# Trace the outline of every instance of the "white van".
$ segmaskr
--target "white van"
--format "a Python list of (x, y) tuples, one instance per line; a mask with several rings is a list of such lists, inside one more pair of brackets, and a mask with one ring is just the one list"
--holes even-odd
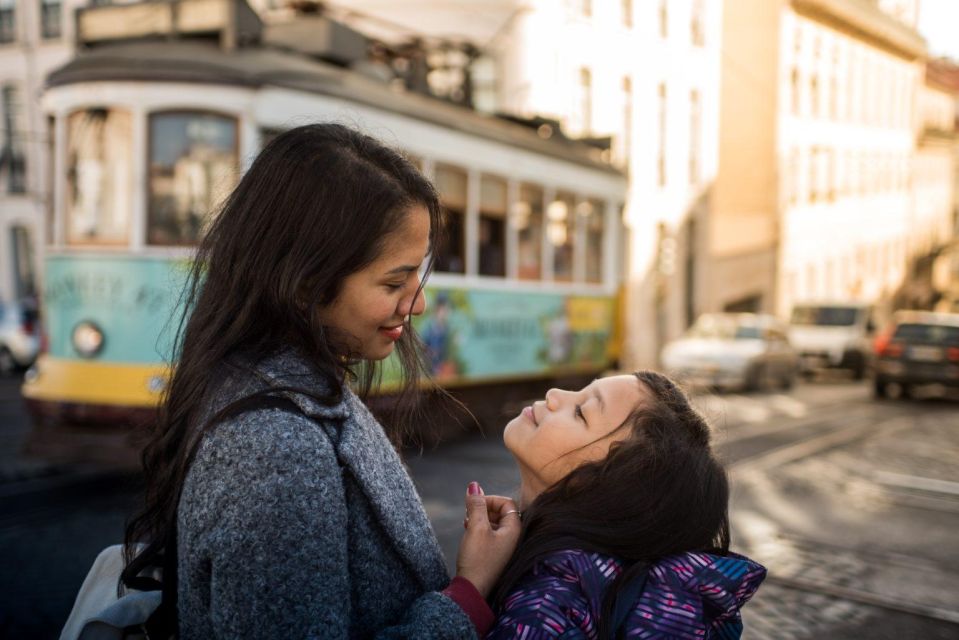
[(863, 379), (872, 362), (872, 341), (876, 328), (871, 305), (864, 303), (831, 302), (797, 304), (793, 308), (790, 320), (789, 341), (800, 354), (801, 369), (806, 376), (819, 369), (836, 368), (850, 370), (855, 379)]

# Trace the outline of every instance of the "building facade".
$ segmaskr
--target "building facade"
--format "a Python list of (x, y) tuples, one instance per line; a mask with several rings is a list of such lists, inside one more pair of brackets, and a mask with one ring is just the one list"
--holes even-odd
[[(951, 181), (946, 178), (945, 153), (930, 146), (921, 111), (934, 102), (941, 114), (944, 97), (924, 88), (927, 49), (916, 29), (918, 1), (842, 2), (835, 0), (748, 0), (727, 6), (723, 27), (724, 53), (719, 177), (711, 217), (710, 251), (718, 265), (710, 291), (724, 293), (720, 283), (735, 281), (752, 292), (755, 308), (786, 316), (796, 302), (815, 300), (854, 300), (875, 303), (889, 311), (912, 263), (946, 243), (952, 235)], [(737, 301), (715, 299), (710, 306), (728, 308)]]
[(0, 300), (34, 295), (37, 285), (38, 254), (44, 246), (45, 221), (50, 209), (49, 168), (50, 128), (39, 106), (39, 98), (47, 73), (65, 63), (71, 54), (73, 33), (72, 12), (76, 7), (86, 5), (88, 0), (0, 0), (0, 125), (2, 132), (0, 143)]

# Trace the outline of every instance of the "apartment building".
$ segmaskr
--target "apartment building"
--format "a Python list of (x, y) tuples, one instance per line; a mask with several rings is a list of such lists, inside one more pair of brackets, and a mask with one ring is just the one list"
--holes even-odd
[(44, 244), (45, 217), (49, 210), (48, 163), (51, 140), (48, 124), (39, 107), (39, 98), (47, 73), (65, 62), (70, 56), (73, 24), (70, 18), (73, 9), (87, 4), (87, 0), (0, 0), (0, 270), (0, 300), (23, 297), (35, 292), (38, 280), (36, 269), (40, 262), (37, 257)]

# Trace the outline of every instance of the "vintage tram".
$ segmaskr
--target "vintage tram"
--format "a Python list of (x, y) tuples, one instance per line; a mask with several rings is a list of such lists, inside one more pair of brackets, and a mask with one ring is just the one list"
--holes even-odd
[(481, 114), (297, 52), (277, 48), (264, 41), (228, 47), (219, 37), (174, 40), (116, 39), (89, 46), (51, 76), (42, 102), (51, 124), (52, 203), (43, 274), (42, 302), (45, 348), (22, 388), (33, 415), (42, 423), (127, 422), (148, 418), (154, 411), (168, 376), (178, 303), (194, 245), (208, 218), (268, 138), (285, 128), (312, 121), (339, 121), (355, 126), (405, 151), (436, 184), (449, 216), (448, 241), (427, 287), (428, 311), (416, 324), (429, 349), (434, 376), (443, 386), (478, 386), (601, 372), (618, 356), (618, 305), (623, 270), (625, 175), (596, 158), (588, 146), (509, 120)]

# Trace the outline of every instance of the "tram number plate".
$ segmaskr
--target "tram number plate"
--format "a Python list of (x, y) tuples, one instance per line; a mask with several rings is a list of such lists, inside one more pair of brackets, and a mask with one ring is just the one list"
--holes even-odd
[(940, 347), (919, 346), (911, 347), (909, 351), (909, 358), (915, 361), (930, 362), (936, 362), (942, 360), (943, 351)]

